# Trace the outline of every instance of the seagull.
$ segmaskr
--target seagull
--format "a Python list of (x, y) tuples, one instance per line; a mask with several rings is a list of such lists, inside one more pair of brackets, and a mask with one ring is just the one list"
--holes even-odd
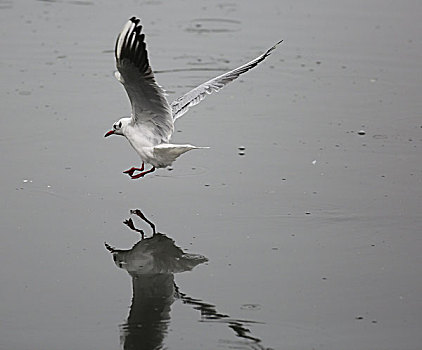
[[(179, 156), (188, 151), (207, 147), (199, 147), (188, 144), (173, 144), (169, 142), (174, 130), (174, 122), (187, 112), (189, 108), (197, 104), (204, 99), (206, 95), (218, 91), (244, 73), (255, 67), (266, 58), (282, 41), (278, 42), (264, 53), (251, 61), (235, 69), (211, 79), (188, 92), (171, 103), (167, 101), (165, 92), (161, 86), (157, 84), (153, 71), (150, 65), (145, 42), (145, 36), (142, 32), (143, 27), (139, 18), (132, 17), (124, 26), (116, 41), (115, 50), (116, 65), (117, 69), (115, 75), (119, 82), (123, 84), (130, 100), (132, 109), (130, 117), (123, 117), (113, 124), (113, 128), (103, 136), (120, 135), (126, 138), (141, 158), (142, 164), (140, 168), (134, 167), (122, 172), (129, 175), (131, 179), (138, 179), (154, 171), (158, 168), (164, 168), (170, 166)], [(153, 167), (145, 171), (145, 163), (149, 164)]]

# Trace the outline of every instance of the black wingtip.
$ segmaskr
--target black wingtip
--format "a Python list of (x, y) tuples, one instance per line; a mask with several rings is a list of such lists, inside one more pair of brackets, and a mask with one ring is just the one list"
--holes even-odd
[(130, 18), (130, 22), (131, 21), (136, 24), (138, 24), (140, 21), (140, 19), (135, 16), (134, 16)]
[(133, 16), (129, 20), (129, 27), (127, 23), (123, 31), (119, 35), (116, 41), (115, 50), (115, 55), (117, 64), (124, 59), (128, 59), (143, 72), (147, 72), (149, 65), (148, 55), (147, 53), (145, 41), (145, 36), (142, 32), (143, 27), (142, 27), (140, 18)]
[(266, 51), (264, 55), (265, 55), (266, 58), (272, 51), (276, 49), (277, 46), (283, 42), (283, 39), (279, 41)]
[(279, 41), (270, 48), (270, 50), (274, 50), (277, 46), (283, 42), (284, 40), (283, 39)]

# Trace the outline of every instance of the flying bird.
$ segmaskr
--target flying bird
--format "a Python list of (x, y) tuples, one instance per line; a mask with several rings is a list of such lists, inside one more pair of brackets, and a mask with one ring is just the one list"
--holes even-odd
[[(282, 41), (278, 42), (264, 53), (251, 61), (235, 69), (214, 78), (198, 86), (177, 99), (170, 104), (166, 98), (165, 91), (157, 83), (152, 69), (149, 62), (145, 41), (145, 36), (142, 32), (143, 27), (139, 18), (132, 17), (124, 26), (116, 41), (115, 54), (117, 70), (114, 75), (123, 85), (129, 97), (132, 109), (130, 117), (123, 117), (113, 124), (113, 129), (106, 133), (105, 137), (112, 135), (120, 135), (126, 138), (141, 158), (143, 164), (139, 168), (133, 167), (125, 171), (132, 179), (140, 178), (154, 171), (158, 168), (164, 168), (171, 165), (180, 155), (188, 151), (205, 147), (199, 147), (188, 144), (173, 144), (169, 142), (174, 130), (174, 124), (176, 120), (187, 112), (190, 107), (195, 105), (204, 99), (206, 95), (220, 90), (226, 85), (254, 67), (264, 60)], [(145, 171), (145, 163), (149, 164), (153, 167)]]

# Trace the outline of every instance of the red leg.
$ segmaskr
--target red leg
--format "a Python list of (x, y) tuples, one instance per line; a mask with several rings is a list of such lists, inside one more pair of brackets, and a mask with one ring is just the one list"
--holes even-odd
[(141, 168), (137, 168), (133, 167), (132, 168), (127, 170), (122, 173), (124, 173), (129, 174), (127, 175), (132, 176), (135, 171), (143, 171), (144, 169), (144, 163), (143, 161)]
[(153, 166), (150, 170), (142, 172), (136, 175), (132, 175), (131, 178), (132, 179), (137, 179), (144, 176), (149, 173), (153, 172), (157, 169)]

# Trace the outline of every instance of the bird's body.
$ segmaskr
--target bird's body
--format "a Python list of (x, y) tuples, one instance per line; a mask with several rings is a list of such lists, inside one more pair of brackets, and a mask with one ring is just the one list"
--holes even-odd
[(138, 125), (135, 123), (131, 123), (131, 118), (127, 118), (127, 124), (123, 124), (122, 131), (124, 135), (143, 161), (144, 162), (158, 168), (170, 166), (175, 159), (182, 154), (192, 149), (201, 148), (190, 145), (176, 145), (168, 143), (166, 138), (164, 141), (162, 138), (156, 136), (150, 129), (154, 126), (148, 127), (144, 125)]
[[(208, 81), (185, 94), (170, 104), (166, 99), (164, 91), (157, 83), (149, 62), (141, 24), (138, 18), (132, 17), (124, 26), (116, 41), (115, 53), (117, 70), (116, 77), (123, 85), (129, 97), (132, 107), (131, 117), (124, 117), (114, 123), (113, 129), (104, 136), (109, 136), (113, 134), (125, 136), (142, 160), (141, 168), (133, 167), (125, 172), (133, 179), (142, 177), (156, 168), (163, 168), (169, 166), (182, 154), (193, 149), (204, 148), (208, 147), (199, 147), (188, 144), (173, 144), (169, 143), (174, 130), (174, 121), (187, 112), (190, 107), (199, 103), (206, 95), (219, 90), (243, 73), (254, 67), (268, 56), (278, 43), (257, 58), (242, 66)], [(153, 168), (144, 172), (144, 163), (151, 164)], [(140, 172), (134, 176), (135, 170)]]

